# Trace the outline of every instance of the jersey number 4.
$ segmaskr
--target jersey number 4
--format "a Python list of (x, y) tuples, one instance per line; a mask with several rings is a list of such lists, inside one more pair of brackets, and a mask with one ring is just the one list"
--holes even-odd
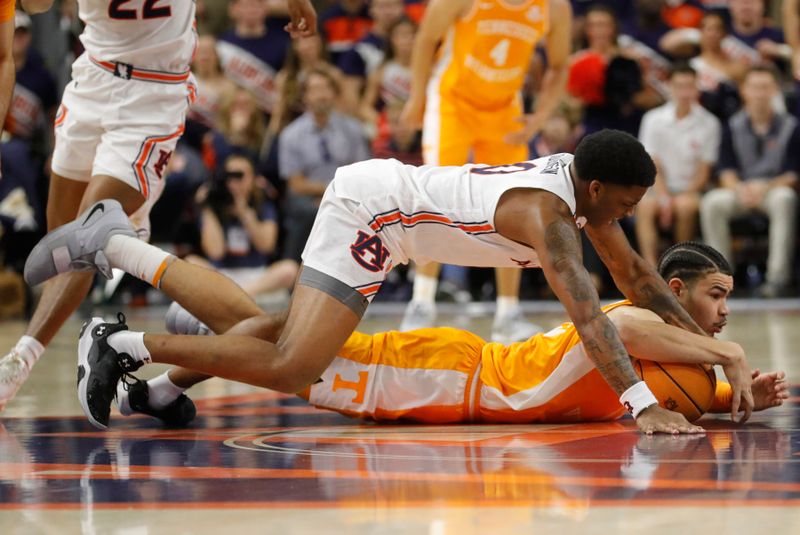
[(163, 18), (171, 16), (171, 7), (168, 5), (159, 6), (158, 3), (165, 0), (145, 0), (142, 9), (141, 18), (135, 9), (126, 8), (123, 6), (132, 0), (111, 0), (108, 11), (110, 19), (125, 20), (150, 19)]

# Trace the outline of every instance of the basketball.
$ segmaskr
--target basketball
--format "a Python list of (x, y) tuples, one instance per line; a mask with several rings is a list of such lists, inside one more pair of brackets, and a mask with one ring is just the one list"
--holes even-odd
[(706, 370), (702, 365), (694, 364), (662, 363), (645, 360), (633, 359), (634, 368), (639, 376), (644, 380), (659, 402), (660, 406), (682, 414), (691, 422), (700, 418), (710, 407), (713, 401), (716, 385), (716, 377), (713, 370)]

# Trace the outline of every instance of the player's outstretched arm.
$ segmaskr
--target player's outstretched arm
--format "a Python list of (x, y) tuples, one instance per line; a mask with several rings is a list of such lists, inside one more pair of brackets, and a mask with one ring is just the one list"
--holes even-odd
[(568, 77), (570, 56), (572, 49), (572, 11), (571, 4), (566, 0), (554, 0), (550, 6), (550, 28), (545, 41), (547, 60), (547, 66), (543, 76), (541, 87), (535, 97), (535, 113), (523, 116), (520, 120), (524, 125), (522, 129), (507, 134), (505, 141), (510, 144), (517, 144), (526, 143), (543, 128), (546, 122), (564, 98)]
[(439, 44), (455, 21), (467, 11), (472, 5), (472, 0), (431, 0), (427, 6), (414, 41), (411, 64), (411, 74), (412, 78), (410, 94), (401, 115), (401, 121), (408, 126), (415, 128), (421, 128), (425, 102), (426, 88), (430, 77), (436, 51)]
[(586, 233), (602, 261), (608, 268), (618, 288), (635, 306), (653, 311), (668, 323), (705, 336), (706, 334), (679, 303), (663, 279), (654, 268), (647, 262), (632, 248), (619, 223), (615, 221), (611, 224), (594, 227), (586, 226)]
[(35, 14), (42, 13), (50, 9), (53, 4), (53, 0), (21, 0), (21, 5), (24, 11), (29, 14)]
[[(566, 309), (578, 332), (588, 355), (608, 383), (620, 396), (641, 381), (634, 370), (626, 349), (610, 319), (601, 311), (598, 294), (582, 262), (580, 235), (567, 205), (556, 196), (548, 192), (529, 190), (518, 190), (507, 193), (495, 218), (497, 229), (503, 236), (531, 245), (537, 251), (546, 279)], [(702, 432), (702, 428), (692, 425), (680, 414), (663, 409), (656, 405), (645, 405), (643, 401), (641, 406), (632, 406), (639, 428), (648, 433), (657, 432), (678, 433)], [(642, 406), (649, 407), (641, 411)], [(631, 400), (634, 405), (638, 400)]]

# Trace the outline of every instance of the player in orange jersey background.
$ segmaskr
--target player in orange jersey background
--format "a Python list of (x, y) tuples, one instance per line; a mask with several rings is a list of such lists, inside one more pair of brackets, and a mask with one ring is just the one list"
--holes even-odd
[[(468, 162), (497, 165), (528, 160), (527, 141), (540, 130), (563, 96), (567, 74), (567, 63), (571, 46), (571, 6), (566, 0), (431, 0), (417, 35), (412, 60), (412, 90), (402, 117), (407, 124), (423, 125), (423, 154), (425, 163), (433, 165), (461, 165)], [(523, 319), (518, 302), (521, 271), (513, 268), (498, 268), (496, 272), (498, 297), (492, 339), (504, 343), (527, 339), (539, 329)], [(407, 309), (401, 331), (432, 326), (435, 320), (435, 296), (440, 265), (433, 263), (417, 267), (413, 298)], [(534, 51), (540, 43), (546, 48), (547, 69), (533, 114), (524, 115), (521, 91)]]

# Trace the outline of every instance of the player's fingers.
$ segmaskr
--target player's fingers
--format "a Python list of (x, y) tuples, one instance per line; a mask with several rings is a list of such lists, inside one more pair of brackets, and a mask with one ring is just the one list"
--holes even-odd
[(736, 422), (736, 417), (738, 413), (741, 399), (741, 393), (738, 388), (734, 388), (732, 397), (731, 406), (731, 420)]
[(760, 374), (760, 370), (758, 369), (756, 369), (752, 371), (752, 379), (753, 379), (757, 378)]
[(754, 406), (754, 402), (752, 392), (749, 388), (743, 392), (744, 403), (743, 407), (744, 413), (742, 417), (739, 421), (739, 423), (744, 423), (750, 418)]

